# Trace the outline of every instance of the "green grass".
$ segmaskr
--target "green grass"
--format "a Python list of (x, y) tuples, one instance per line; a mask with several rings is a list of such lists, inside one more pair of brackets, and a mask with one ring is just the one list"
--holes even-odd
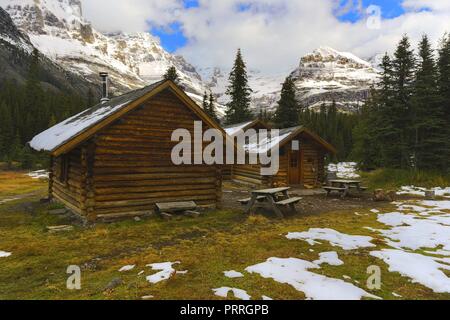
[[(331, 245), (327, 242), (311, 247), (306, 242), (286, 239), (285, 233), (306, 231), (310, 228), (332, 228), (348, 234), (375, 236), (363, 227), (384, 228), (369, 209), (392, 210), (391, 205), (376, 205), (357, 211), (364, 216), (356, 216), (353, 210), (326, 213), (319, 215), (300, 214), (283, 220), (258, 215), (249, 217), (234, 211), (217, 211), (196, 219), (182, 217), (167, 222), (155, 217), (140, 222), (126, 221), (109, 224), (99, 224), (86, 228), (76, 227), (74, 231), (58, 234), (51, 234), (45, 231), (46, 226), (68, 223), (63, 219), (48, 215), (48, 205), (39, 204), (37, 195), (0, 206), (0, 250), (12, 252), (10, 257), (0, 259), (0, 299), (138, 299), (146, 295), (152, 295), (157, 299), (219, 299), (212, 294), (212, 289), (224, 286), (236, 287), (245, 290), (255, 299), (260, 299), (263, 294), (276, 299), (305, 299), (304, 294), (287, 285), (243, 272), (246, 267), (266, 261), (270, 257), (288, 258), (294, 257), (311, 261), (318, 259), (319, 252), (336, 251), (345, 264), (339, 267), (325, 266), (316, 272), (330, 277), (342, 279), (345, 274), (360, 282), (357, 286), (385, 299), (396, 299), (391, 292), (402, 295), (406, 299), (450, 299), (450, 294), (437, 294), (423, 286), (411, 283), (408, 279), (396, 273), (388, 272), (387, 267), (383, 262), (369, 255), (370, 250), (345, 251)], [(144, 277), (153, 273), (146, 264), (180, 260), (177, 270), (188, 270), (187, 275), (177, 275), (167, 281), (151, 286)], [(82, 267), (82, 291), (70, 291), (66, 289), (67, 266), (75, 264)], [(367, 267), (378, 264), (382, 270), (382, 289), (373, 291), (366, 289)], [(102, 292), (104, 288), (113, 278), (121, 277), (125, 283), (109, 293)], [(224, 277), (223, 272), (232, 269), (245, 273), (245, 278), (229, 279)], [(137, 264), (136, 270), (119, 274), (118, 269), (127, 264)], [(386, 247), (382, 239), (376, 239), (377, 249)], [(41, 182), (41, 190), (45, 192), (46, 184)], [(143, 276), (136, 275), (142, 270), (146, 271)], [(14, 191), (20, 194), (21, 187)]]
[(380, 169), (370, 172), (363, 172), (362, 175), (363, 178), (371, 189), (385, 189), (396, 190), (403, 186), (408, 186), (412, 185), (430, 188), (433, 187), (446, 187), (450, 186), (450, 175), (446, 175), (439, 172), (427, 171), (412, 171), (396, 169)]

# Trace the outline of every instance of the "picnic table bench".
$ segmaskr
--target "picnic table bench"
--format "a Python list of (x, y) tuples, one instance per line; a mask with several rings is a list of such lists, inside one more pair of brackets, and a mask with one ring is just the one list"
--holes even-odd
[[(287, 192), (291, 189), (289, 187), (285, 187), (281, 188), (277, 188), (258, 190), (251, 191), (252, 195), (250, 199), (243, 199), (241, 203), (247, 205), (244, 213), (249, 214), (254, 206), (258, 202), (264, 202), (269, 204), (271, 208), (279, 217), (284, 218), (284, 216), (279, 207), (290, 207), (291, 211), (296, 212), (295, 204), (303, 199), (299, 197), (295, 197), (291, 198)], [(283, 199), (279, 199), (281, 195)]]
[(335, 180), (330, 180), (331, 186), (327, 186), (323, 188), (327, 192), (327, 196), (328, 196), (333, 192), (335, 191), (341, 193), (341, 197), (343, 198), (347, 197), (350, 191), (350, 189), (357, 189), (360, 193), (367, 190), (369, 188), (361, 186), (362, 181), (355, 180), (351, 180), (337, 179)]

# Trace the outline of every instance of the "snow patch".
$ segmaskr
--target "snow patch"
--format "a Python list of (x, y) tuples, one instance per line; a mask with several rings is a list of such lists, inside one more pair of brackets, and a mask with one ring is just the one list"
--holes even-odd
[(0, 258), (3, 258), (11, 256), (12, 253), (3, 251), (0, 251)]
[(173, 265), (177, 264), (181, 264), (178, 260), (177, 262), (173, 262), (157, 263), (147, 265), (147, 267), (151, 267), (153, 269), (151, 270), (161, 271), (157, 273), (146, 277), (147, 281), (153, 284), (155, 284), (165, 280), (167, 280), (177, 273), (175, 269), (174, 270)]
[(300, 292), (304, 292), (308, 299), (321, 300), (359, 300), (365, 297), (375, 299), (379, 298), (351, 284), (339, 279), (330, 278), (309, 271), (309, 269), (320, 269), (320, 266), (314, 263), (299, 259), (293, 258), (284, 259), (278, 258), (269, 258), (266, 262), (249, 267), (245, 270), (250, 273), (256, 273), (265, 278), (271, 278), (278, 282), (290, 285)]
[(49, 179), (49, 172), (46, 170), (36, 170), (38, 171), (33, 171), (26, 174), (28, 176), (32, 178), (33, 179)]
[(245, 291), (241, 289), (226, 287), (220, 287), (222, 288), (213, 289), (214, 294), (217, 296), (225, 298), (228, 298), (228, 293), (231, 291), (235, 297), (241, 300), (251, 300), (251, 296)]
[(125, 272), (133, 270), (135, 267), (135, 265), (126, 265), (119, 269), (119, 272)]
[(305, 240), (311, 245), (313, 245), (315, 240), (322, 240), (330, 242), (332, 246), (336, 246), (340, 247), (345, 250), (353, 250), (361, 248), (374, 247), (376, 246), (370, 242), (372, 238), (368, 236), (360, 236), (350, 235), (344, 234), (332, 229), (324, 229), (314, 228), (306, 232), (299, 232), (289, 233), (286, 237), (289, 239)]
[(413, 283), (419, 283), (431, 289), (437, 293), (450, 293), (450, 279), (442, 270), (450, 270), (449, 262), (444, 263), (438, 263), (439, 259), (434, 258), (419, 254), (407, 252), (402, 250), (384, 249), (385, 250), (371, 252), (370, 254), (375, 257), (383, 260), (389, 267), (389, 272), (397, 272), (411, 279)]
[(245, 276), (241, 273), (233, 270), (229, 271), (225, 271), (224, 274), (226, 277), (231, 278), (240, 278)]
[(340, 162), (342, 163), (333, 164), (329, 164), (328, 168), (328, 172), (334, 172), (336, 173), (338, 178), (345, 179), (356, 179), (360, 178), (360, 175), (356, 173), (357, 171), (357, 163), (353, 162)]
[(318, 265), (327, 264), (331, 265), (332, 266), (339, 266), (344, 264), (344, 262), (343, 261), (339, 259), (337, 252), (325, 252), (319, 254), (319, 259), (313, 262), (314, 263)]
[(399, 195), (413, 195), (420, 196), (424, 197), (427, 190), (430, 190), (435, 192), (436, 196), (445, 197), (450, 198), (450, 187), (443, 188), (439, 187), (436, 187), (428, 189), (427, 188), (412, 186), (402, 186), (398, 192), (396, 193)]

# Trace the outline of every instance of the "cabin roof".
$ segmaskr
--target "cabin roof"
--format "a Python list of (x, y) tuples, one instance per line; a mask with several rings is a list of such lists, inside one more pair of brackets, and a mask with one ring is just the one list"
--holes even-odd
[(245, 150), (250, 153), (266, 153), (273, 148), (278, 145), (278, 148), (281, 148), (291, 141), (295, 139), (299, 134), (304, 134), (308, 136), (312, 139), (322, 147), (329, 152), (334, 154), (337, 153), (336, 149), (330, 144), (316, 134), (309, 130), (303, 126), (298, 126), (296, 127), (288, 128), (279, 130), (279, 135), (276, 137), (268, 137), (264, 139), (258, 143), (252, 143), (251, 136), (249, 140), (250, 142), (244, 146)]
[(169, 88), (189, 107), (203, 120), (205, 120), (211, 127), (221, 129), (219, 125), (213, 120), (190, 98), (172, 81), (164, 80), (152, 84), (143, 88), (129, 92), (123, 95), (116, 97), (105, 103), (101, 103), (63, 121), (35, 136), (29, 143), (32, 148), (38, 151), (47, 151), (57, 156), (68, 151), (75, 146), (88, 139), (92, 136), (99, 130), (132, 110), (151, 97), (164, 90)]
[(239, 129), (244, 131), (255, 126), (259, 124), (269, 129), (268, 125), (267, 125), (257, 118), (256, 120), (249, 121), (231, 125), (227, 126), (224, 127), (225, 132), (230, 136), (234, 136), (238, 133)]

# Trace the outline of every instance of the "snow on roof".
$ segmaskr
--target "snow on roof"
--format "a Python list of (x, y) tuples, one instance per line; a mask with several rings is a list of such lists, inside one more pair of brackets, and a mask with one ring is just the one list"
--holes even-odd
[(243, 123), (231, 125), (224, 128), (225, 131), (228, 135), (233, 137), (233, 136), (237, 134), (239, 130), (243, 130), (249, 125), (252, 123), (253, 123), (253, 121), (249, 121)]
[(54, 126), (34, 137), (29, 143), (32, 148), (38, 151), (53, 151), (88, 129), (117, 112), (132, 102), (138, 99), (151, 91), (164, 82), (160, 81), (153, 84), (112, 99), (108, 102), (99, 104), (80, 113)]
[(279, 129), (279, 135), (274, 137), (268, 134), (268, 136), (263, 139), (259, 141), (254, 142), (255, 140), (250, 137), (250, 142), (244, 146), (245, 150), (250, 153), (266, 153), (271, 150), (276, 146), (281, 144), (287, 139), (289, 139), (292, 134), (296, 132), (302, 128), (301, 126), (291, 128), (283, 129)]

